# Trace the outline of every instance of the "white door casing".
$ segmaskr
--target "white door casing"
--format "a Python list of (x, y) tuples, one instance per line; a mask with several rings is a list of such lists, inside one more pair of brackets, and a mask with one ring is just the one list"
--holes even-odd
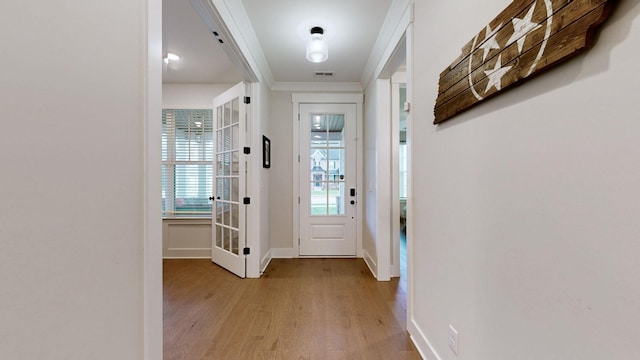
[(247, 159), (243, 151), (246, 138), (246, 106), (243, 101), (246, 91), (244, 83), (239, 83), (214, 99), (213, 103), (214, 111), (215, 147), (213, 165), (213, 196), (214, 200), (212, 212), (212, 261), (242, 278), (246, 277), (246, 257), (243, 253), (246, 243), (246, 206), (243, 202), (246, 192), (246, 179)]
[(357, 228), (358, 218), (357, 123), (357, 104), (326, 104), (299, 104), (299, 176), (298, 180), (299, 192), (299, 256), (358, 256)]

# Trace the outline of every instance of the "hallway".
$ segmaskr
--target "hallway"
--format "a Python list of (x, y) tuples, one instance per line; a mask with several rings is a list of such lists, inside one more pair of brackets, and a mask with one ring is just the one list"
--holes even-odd
[(164, 359), (421, 359), (406, 332), (406, 295), (396, 278), (389, 282), (377, 282), (361, 259), (274, 259), (261, 279), (240, 279), (206, 260), (164, 260)]

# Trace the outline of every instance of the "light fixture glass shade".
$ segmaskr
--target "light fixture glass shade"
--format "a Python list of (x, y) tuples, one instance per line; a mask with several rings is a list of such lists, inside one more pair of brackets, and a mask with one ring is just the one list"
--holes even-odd
[(308, 61), (316, 63), (325, 62), (328, 58), (328, 45), (326, 41), (323, 37), (323, 34), (315, 33), (316, 34), (311, 34), (306, 46), (306, 57)]

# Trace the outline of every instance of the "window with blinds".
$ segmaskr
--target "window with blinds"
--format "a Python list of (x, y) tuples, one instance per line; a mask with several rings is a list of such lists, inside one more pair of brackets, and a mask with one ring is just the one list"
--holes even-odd
[(211, 217), (212, 201), (208, 200), (212, 190), (213, 175), (212, 168), (214, 144), (213, 137), (213, 115), (211, 109), (163, 109), (162, 114), (162, 183), (163, 217)]

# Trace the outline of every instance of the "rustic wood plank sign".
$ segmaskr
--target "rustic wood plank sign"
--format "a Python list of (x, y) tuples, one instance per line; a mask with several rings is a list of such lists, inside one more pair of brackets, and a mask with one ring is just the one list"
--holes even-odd
[(506, 90), (543, 71), (568, 59), (589, 48), (593, 43), (593, 32), (607, 17), (613, 0), (514, 0), (510, 5), (474, 37), (462, 50), (462, 55), (440, 74), (438, 98), (434, 110), (435, 117), (434, 124), (438, 124), (471, 107)]

